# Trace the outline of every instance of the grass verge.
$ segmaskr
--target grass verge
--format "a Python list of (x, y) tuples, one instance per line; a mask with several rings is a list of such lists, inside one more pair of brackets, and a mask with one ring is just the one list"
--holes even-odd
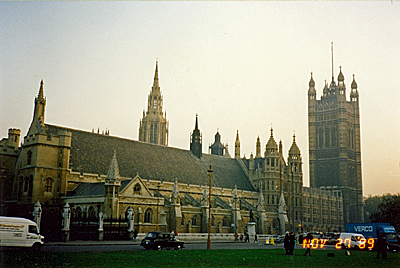
[[(388, 259), (375, 259), (377, 253), (371, 252), (351, 251), (351, 256), (346, 256), (344, 250), (313, 250), (311, 258), (303, 256), (304, 250), (300, 249), (295, 251), (293, 256), (284, 255), (283, 249), (258, 249), (256, 250), (213, 250), (209, 251), (203, 250), (161, 251), (103, 252), (66, 252), (58, 253), (15, 251), (5, 251), (0, 252), (0, 267), (14, 268), (27, 267), (41, 267), (45, 268), (60, 267), (111, 267), (115, 268), (140, 267), (325, 267), (400, 267), (400, 254), (388, 253)], [(333, 252), (336, 257), (327, 257), (328, 252)]]

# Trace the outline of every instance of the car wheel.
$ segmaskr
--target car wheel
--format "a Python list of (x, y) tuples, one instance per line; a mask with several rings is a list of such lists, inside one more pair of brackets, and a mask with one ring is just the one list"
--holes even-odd
[(41, 250), (41, 246), (43, 246), (39, 243), (35, 243), (32, 247), (32, 251), (35, 251), (36, 252)]

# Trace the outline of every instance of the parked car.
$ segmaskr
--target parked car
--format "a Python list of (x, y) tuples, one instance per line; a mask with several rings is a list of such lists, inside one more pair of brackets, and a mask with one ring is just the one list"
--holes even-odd
[(153, 231), (155, 232), (151, 232), (147, 233), (146, 237), (141, 241), (141, 246), (142, 246), (147, 250), (152, 249), (156, 250), (169, 249), (181, 250), (180, 249), (184, 248), (184, 242), (182, 241), (177, 240), (174, 234), (172, 233), (163, 232), (159, 231)]

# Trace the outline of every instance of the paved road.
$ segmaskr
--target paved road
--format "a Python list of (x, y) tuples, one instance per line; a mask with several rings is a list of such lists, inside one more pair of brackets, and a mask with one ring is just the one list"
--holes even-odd
[[(145, 250), (140, 246), (140, 242), (126, 241), (105, 241), (101, 242), (95, 241), (76, 241), (78, 242), (60, 243), (48, 243), (43, 246), (42, 251), (47, 252), (70, 252), (93, 251), (126, 251)], [(277, 246), (270, 245), (266, 245), (262, 243), (243, 243), (228, 241), (220, 241), (216, 242), (211, 242), (211, 249), (250, 249), (273, 248), (282, 248), (281, 244)], [(207, 248), (207, 243), (202, 241), (186, 241), (184, 250), (201, 250)]]
[[(42, 251), (47, 252), (78, 252), (89, 251), (93, 252), (110, 251), (130, 251), (145, 250), (140, 246), (140, 242), (126, 241), (105, 241), (101, 242), (97, 241), (76, 241), (78, 242), (58, 243), (49, 243), (42, 247)], [(266, 245), (263, 243), (244, 243), (229, 241), (219, 241), (211, 243), (211, 250), (222, 249), (267, 249), (280, 248), (284, 250), (282, 244), (276, 245)], [(206, 250), (207, 246), (206, 242), (202, 241), (186, 241), (184, 250)], [(326, 246), (326, 249), (333, 249), (333, 246)], [(298, 249), (301, 249), (301, 246), (297, 246)]]

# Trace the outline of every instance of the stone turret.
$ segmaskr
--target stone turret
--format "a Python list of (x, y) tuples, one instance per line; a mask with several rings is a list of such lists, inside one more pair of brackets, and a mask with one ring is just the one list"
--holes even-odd
[(190, 150), (196, 157), (201, 158), (202, 154), (202, 137), (200, 131), (198, 127), (198, 116), (196, 113), (195, 127), (191, 136), (190, 146)]
[(116, 156), (116, 151), (115, 151), (112, 159), (110, 165), (105, 182), (105, 192), (104, 211), (108, 218), (113, 218), (119, 216), (119, 196), (121, 184), (119, 169)]

